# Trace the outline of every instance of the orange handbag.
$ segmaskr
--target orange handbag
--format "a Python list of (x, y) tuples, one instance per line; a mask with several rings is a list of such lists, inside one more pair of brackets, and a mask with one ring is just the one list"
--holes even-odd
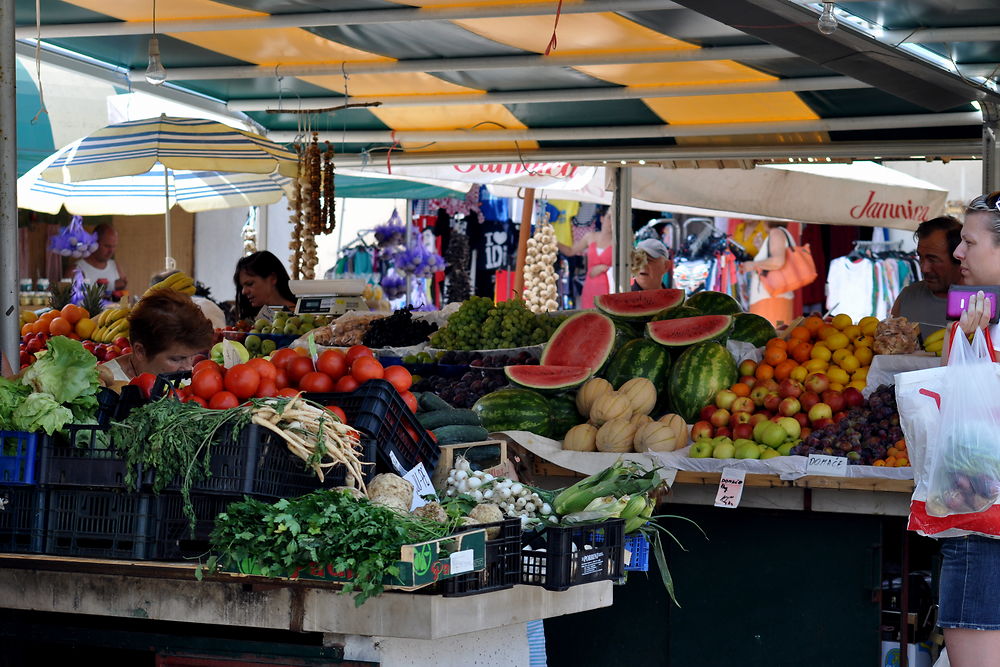
[(818, 275), (809, 244), (797, 246), (788, 231), (782, 228), (786, 235), (788, 243), (785, 253), (785, 264), (779, 269), (761, 272), (760, 277), (763, 285), (772, 297), (801, 288), (815, 281)]

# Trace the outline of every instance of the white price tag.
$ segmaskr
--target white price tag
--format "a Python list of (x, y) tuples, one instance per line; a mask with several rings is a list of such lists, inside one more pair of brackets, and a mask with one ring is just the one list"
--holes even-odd
[(472, 571), (474, 568), (474, 551), (470, 549), (461, 551), (453, 553), (450, 557), (450, 574), (458, 574)]
[(389, 455), (390, 461), (400, 476), (405, 476), (406, 470), (399, 461), (394, 452), (390, 450)]
[(810, 454), (808, 458), (806, 473), (808, 475), (841, 476), (846, 476), (848, 460), (846, 457), (834, 456), (814, 454)]
[(233, 343), (228, 339), (224, 339), (222, 342), (222, 348), (223, 366), (227, 369), (231, 368), (236, 365), (242, 363), (242, 360), (239, 353)]
[(425, 496), (433, 496), (435, 500), (437, 497), (430, 478), (427, 473), (423, 464), (419, 463), (402, 477), (414, 485), (413, 498), (410, 510), (411, 511), (426, 504)]
[(663, 482), (668, 488), (672, 487), (676, 479), (678, 469), (666, 468), (660, 471), (661, 478)]
[(730, 468), (725, 468), (722, 472), (719, 486), (714, 504), (716, 507), (731, 508), (737, 508), (740, 502), (743, 490), (746, 471), (742, 469)]

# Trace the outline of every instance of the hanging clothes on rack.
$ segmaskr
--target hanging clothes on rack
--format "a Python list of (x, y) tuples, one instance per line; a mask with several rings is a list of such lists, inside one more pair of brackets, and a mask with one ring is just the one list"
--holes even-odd
[(827, 291), (826, 308), (832, 314), (848, 313), (855, 322), (864, 317), (873, 316), (884, 319), (889, 315), (892, 305), (903, 288), (920, 278), (919, 265), (915, 253), (905, 253), (899, 250), (899, 243), (879, 241), (858, 241), (850, 255), (831, 260), (827, 280)]

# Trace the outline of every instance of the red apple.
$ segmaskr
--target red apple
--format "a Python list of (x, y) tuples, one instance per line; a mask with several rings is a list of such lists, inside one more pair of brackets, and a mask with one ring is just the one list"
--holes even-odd
[(777, 393), (779, 388), (779, 383), (772, 378), (763, 381), (764, 386), (766, 386), (770, 392)]
[(129, 345), (129, 339), (123, 336), (119, 336), (114, 339), (113, 344), (120, 349), (125, 347)]
[(800, 426), (805, 427), (809, 425), (809, 422), (807, 414), (803, 412), (799, 412), (795, 414), (794, 413), (793, 418), (799, 422)]
[(752, 427), (763, 421), (767, 421), (768, 418), (766, 414), (761, 412), (752, 415), (749, 422), (748, 422)]
[(773, 413), (777, 411), (782, 399), (777, 393), (771, 392), (773, 393), (768, 393), (764, 400), (763, 407), (768, 411)]
[(751, 359), (746, 359), (740, 362), (738, 369), (740, 376), (754, 376), (757, 368), (757, 363)]
[(712, 438), (714, 429), (710, 423), (706, 421), (699, 421), (693, 425), (691, 432), (691, 438), (696, 441), (702, 438)]
[(767, 387), (761, 384), (754, 387), (751, 391), (750, 397), (757, 407), (763, 407), (765, 399), (770, 392)]
[(754, 376), (743, 376), (739, 378), (739, 382), (746, 385), (752, 389), (755, 385), (757, 381)]
[(732, 437), (732, 432), (730, 428), (726, 426), (715, 429), (715, 437)]
[(729, 410), (732, 404), (738, 397), (738, 395), (728, 389), (723, 389), (718, 391), (715, 397), (715, 405), (719, 408)]
[(741, 423), (736, 425), (732, 428), (733, 438), (736, 439), (752, 439), (753, 427), (748, 423)]
[(711, 424), (717, 428), (727, 426), (730, 418), (730, 411), (721, 408), (714, 411), (709, 420)]
[(816, 404), (820, 402), (820, 398), (819, 395), (811, 391), (805, 391), (799, 398), (802, 408), (802, 410), (807, 412)]
[(808, 416), (811, 423), (815, 426), (817, 421), (821, 419), (832, 419), (832, 411), (829, 405), (821, 402), (822, 403), (817, 403), (810, 408), (808, 412)]
[(843, 410), (845, 406), (845, 402), (841, 393), (841, 392), (833, 390), (827, 390), (821, 394), (822, 401), (830, 406), (832, 412), (839, 412)]
[(834, 424), (833, 420), (829, 418), (820, 419), (813, 423), (813, 429), (820, 429)]
[(800, 438), (805, 439), (809, 435), (811, 434), (813, 430), (812, 428), (807, 426), (803, 426), (800, 434)]
[(780, 403), (778, 407), (778, 412), (782, 415), (788, 417), (792, 417), (801, 410), (801, 405), (799, 399), (792, 397), (785, 397)]
[(753, 399), (749, 397), (738, 397), (732, 404), (730, 410), (735, 414), (747, 413), (752, 414), (757, 407)]
[(853, 387), (848, 387), (843, 390), (842, 394), (846, 405), (849, 408), (862, 406), (864, 402), (864, 398), (862, 392)]
[(710, 421), (712, 415), (717, 409), (714, 404), (703, 407), (699, 413), (699, 419), (703, 421)]
[(738, 424), (742, 424), (749, 423), (751, 417), (751, 413), (747, 412), (735, 412), (731, 414), (728, 425), (732, 429)]
[(780, 383), (778, 391), (779, 395), (783, 398), (797, 398), (804, 392), (804, 386), (799, 382), (791, 378), (787, 378)]
[(833, 418), (832, 417), (834, 423), (838, 423), (848, 416), (845, 411), (839, 411), (834, 413)]
[(829, 389), (830, 383), (828, 376), (822, 373), (815, 373), (808, 376), (804, 382), (806, 389), (820, 395)]

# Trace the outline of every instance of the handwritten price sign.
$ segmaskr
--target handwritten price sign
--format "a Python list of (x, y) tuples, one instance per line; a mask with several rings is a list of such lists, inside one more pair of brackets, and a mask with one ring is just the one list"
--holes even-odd
[(847, 465), (848, 461), (846, 457), (812, 454), (810, 454), (808, 459), (806, 473), (808, 475), (841, 476), (847, 476)]
[(727, 468), (722, 471), (720, 482), (714, 504), (716, 507), (729, 508), (737, 508), (740, 502), (744, 486), (744, 482), (746, 471), (742, 469), (731, 468)]

